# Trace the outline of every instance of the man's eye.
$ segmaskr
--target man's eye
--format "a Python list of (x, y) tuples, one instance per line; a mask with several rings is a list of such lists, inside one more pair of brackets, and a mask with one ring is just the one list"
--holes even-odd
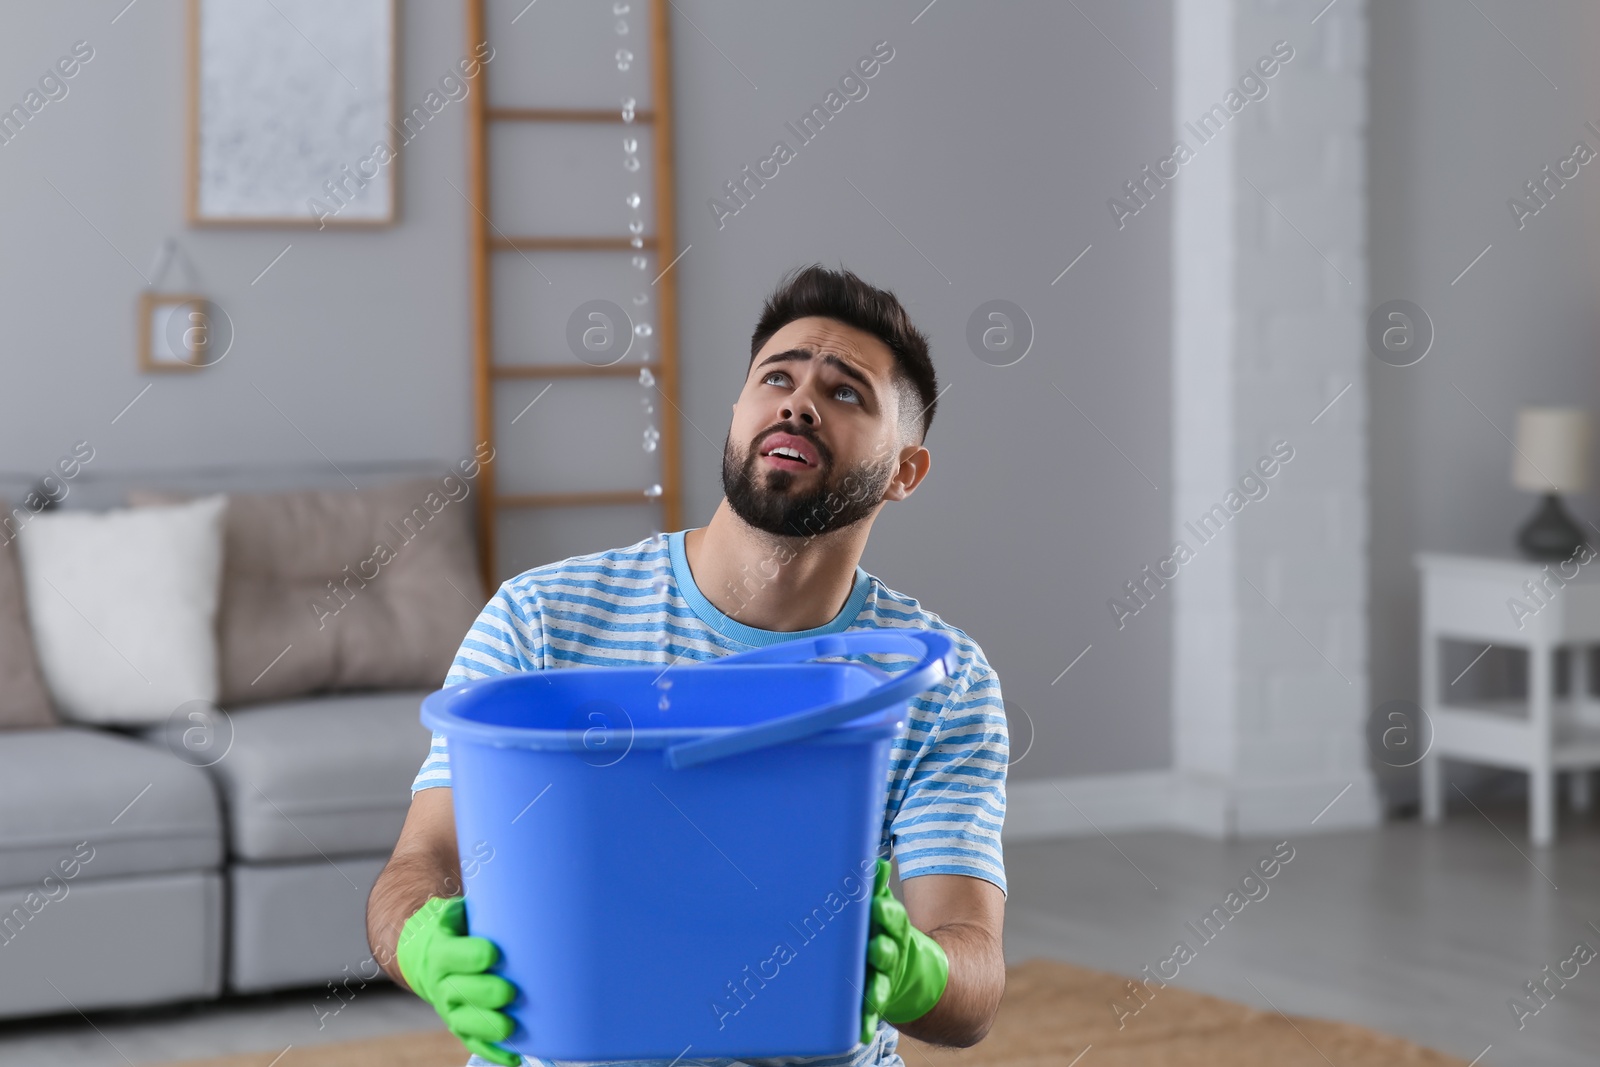
[[(851, 386), (841, 384), (835, 388), (835, 396), (842, 392), (848, 394), (852, 403), (863, 404), (859, 391)], [(770, 384), (775, 378), (788, 379), (786, 372), (774, 370), (762, 378), (762, 384)]]

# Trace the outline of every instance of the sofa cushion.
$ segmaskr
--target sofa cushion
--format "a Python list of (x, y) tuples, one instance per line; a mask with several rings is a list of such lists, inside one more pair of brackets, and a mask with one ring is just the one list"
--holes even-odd
[(70, 865), (72, 879), (102, 879), (122, 875), (218, 868), (222, 860), (222, 827), (216, 792), (207, 774), (159, 747), (117, 733), (74, 726), (8, 732), (3, 737), (6, 771), (0, 778), (0, 886), (40, 885), (47, 874), (61, 880)]
[(250, 992), (327, 984), (340, 993), (327, 992), (311, 1001), (321, 1025), (369, 982), (382, 976), (368, 945), (365, 923), (367, 897), (390, 857), (388, 849), (377, 855), (336, 857), (331, 864), (319, 858), (295, 863), (233, 863), (228, 870), (230, 917), (227, 985), (233, 992)]
[(0, 523), (0, 729), (32, 728), (56, 725), (57, 721), (39, 668), (26, 610), (23, 586), (14, 545), (17, 521), (12, 519), (9, 504), (0, 500), (0, 515), (8, 520)]
[[(232, 857), (251, 861), (332, 858), (342, 854), (382, 852), (394, 847), (410, 803), (410, 786), (430, 747), (431, 731), (420, 723), (420, 704), (430, 690), (343, 694), (241, 708), (228, 714), (231, 743), (209, 768), (221, 787)], [(159, 744), (164, 731), (154, 727), (146, 735)]]
[(162, 721), (187, 700), (215, 700), (218, 686), (216, 625), (221, 573), (224, 496), (214, 495), (189, 503), (167, 507), (94, 512), (52, 511), (36, 515), (21, 530), (18, 539), (29, 617), (46, 683), (63, 718), (92, 723), (145, 723)]
[[(357, 491), (313, 490), (229, 495), (225, 523), (223, 576), (219, 628), (223, 706), (291, 699), (322, 691), (440, 687), (460, 642), (486, 601), (475, 557), (467, 482), (453, 474), (433, 479), (411, 479)], [(180, 494), (140, 490), (127, 497), (135, 505), (181, 500)]]
[[(54, 901), (29, 900), (30, 889), (0, 886), (0, 916), (10, 916), (10, 924), (0, 927), (0, 1019), (208, 999), (222, 993), (225, 880), (217, 870), (187, 871), (94, 881), (88, 878), (99, 856), (86, 867), (84, 876), (67, 884)], [(7, 1027), (5, 1063), (99, 1063), (77, 1042), (52, 1054), (25, 1039), (14, 1045)]]

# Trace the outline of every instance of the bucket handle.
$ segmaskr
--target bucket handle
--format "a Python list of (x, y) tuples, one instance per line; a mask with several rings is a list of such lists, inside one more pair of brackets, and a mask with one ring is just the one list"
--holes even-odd
[(806, 737), (891, 704), (902, 703), (956, 672), (960, 660), (952, 639), (937, 631), (908, 628), (882, 628), (793, 640), (699, 664), (695, 669), (711, 669), (726, 663), (799, 663), (822, 657), (872, 653), (903, 653), (923, 656), (917, 666), (899, 674), (868, 693), (844, 702), (824, 705), (714, 736), (670, 745), (664, 751), (668, 766), (676, 770)]

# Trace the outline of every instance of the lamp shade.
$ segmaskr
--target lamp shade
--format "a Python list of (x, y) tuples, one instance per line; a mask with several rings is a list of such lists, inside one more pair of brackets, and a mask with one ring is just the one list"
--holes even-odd
[(1539, 493), (1584, 491), (1588, 486), (1592, 431), (1591, 421), (1587, 410), (1572, 408), (1538, 407), (1518, 409), (1516, 441), (1513, 458), (1513, 481), (1518, 488)]

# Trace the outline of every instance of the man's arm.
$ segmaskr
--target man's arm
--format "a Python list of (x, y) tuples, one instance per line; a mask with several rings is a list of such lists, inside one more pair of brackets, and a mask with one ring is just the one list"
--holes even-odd
[[(368, 898), (367, 923), (369, 947), (380, 966), (402, 987), (408, 988), (395, 955), (399, 934), (407, 920), (430, 899), (464, 894), (454, 819), (447, 748), (443, 736), (436, 731), (430, 752), (413, 783), (412, 801), (398, 841)], [(444, 682), (446, 688), (489, 677), (534, 669), (542, 662), (543, 643), (537, 610), (504, 583), (498, 588), (463, 639)]]
[(433, 787), (415, 791), (395, 850), (370, 892), (367, 907), (367, 930), (369, 945), (375, 960), (398, 985), (409, 989), (396, 960), (397, 941), (403, 924), (430, 898), (460, 895), (462, 888), (451, 788)]
[(969, 1047), (984, 1039), (992, 1024), (1006, 983), (1002, 939), (1005, 896), (995, 883), (966, 875), (930, 874), (904, 879), (900, 887), (909, 923), (938, 941), (950, 964), (947, 987), (934, 1008), (912, 1022), (895, 1025), (898, 1030), (920, 1040), (946, 1046)]

